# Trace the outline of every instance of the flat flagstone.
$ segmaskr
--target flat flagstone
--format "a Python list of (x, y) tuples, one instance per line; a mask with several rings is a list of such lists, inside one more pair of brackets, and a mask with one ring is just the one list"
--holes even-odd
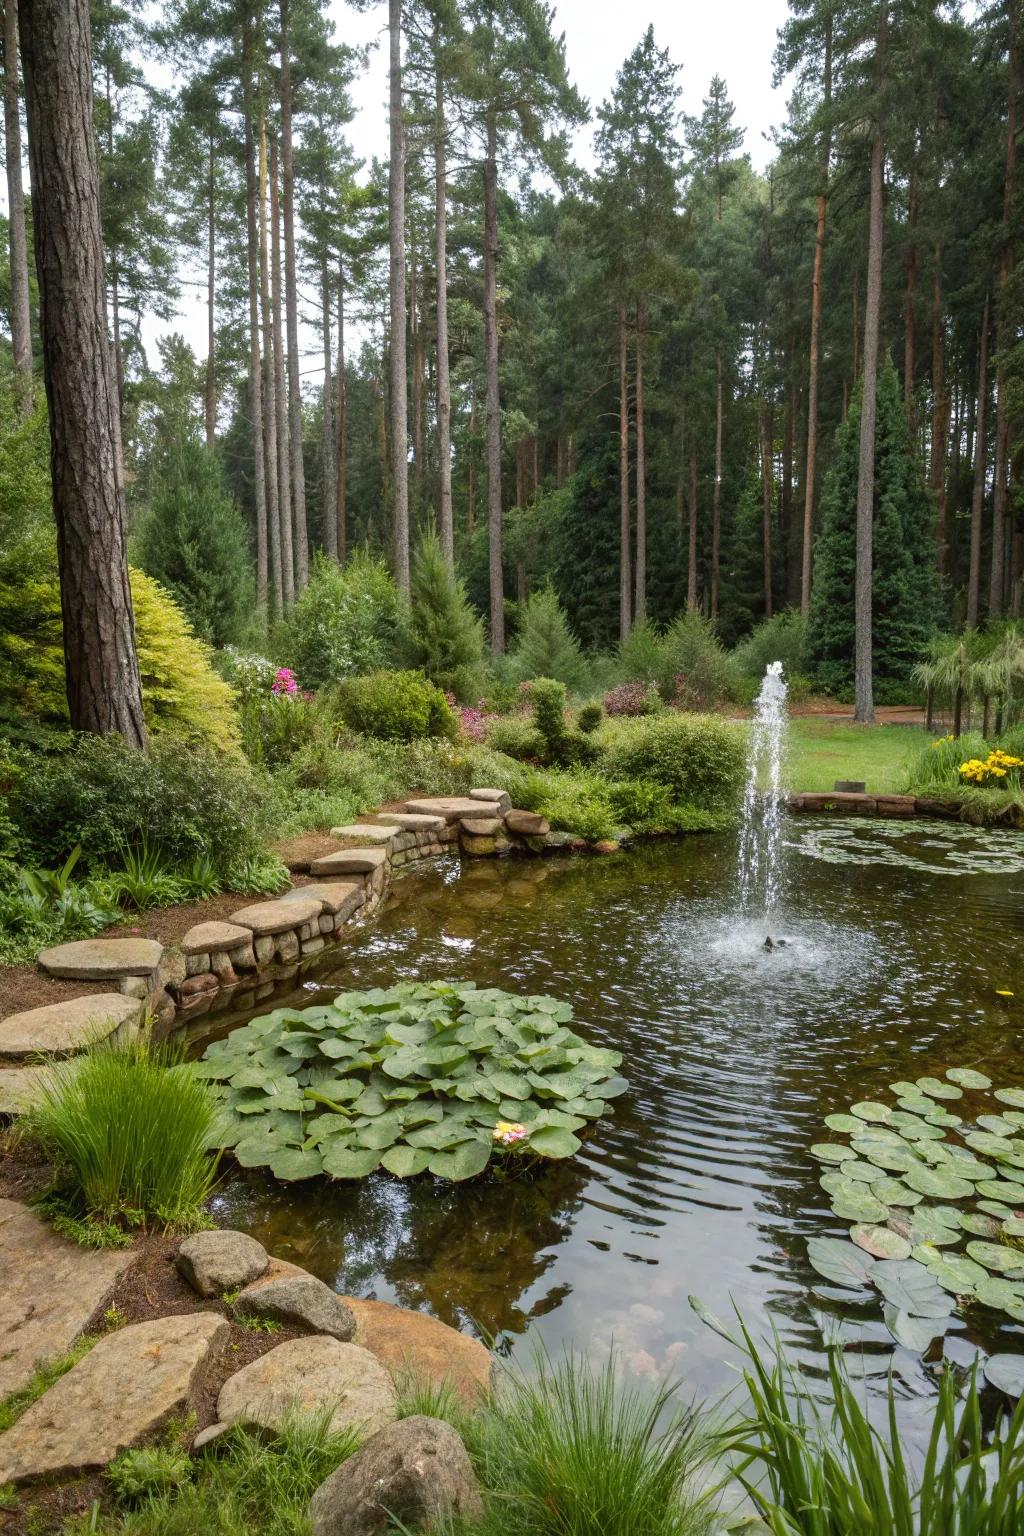
[(228, 1424), (240, 1423), (272, 1430), (279, 1429), (292, 1406), (307, 1414), (329, 1407), (333, 1429), (358, 1428), (363, 1435), (371, 1434), (396, 1418), (396, 1394), (392, 1379), (385, 1367), (367, 1350), (324, 1334), (286, 1340), (227, 1379), (218, 1396), (217, 1419)]
[(84, 1049), (93, 1042), (130, 1029), (142, 1018), (143, 1001), (115, 993), (99, 993), (76, 998), (11, 1015), (0, 1021), (0, 1057), (17, 1058), (45, 1055), (69, 1055)]
[(297, 928), (306, 922), (319, 917), (322, 909), (319, 900), (312, 897), (294, 898), (288, 899), (281, 898), (251, 905), (231, 914), (230, 921), (259, 936), (273, 935)]
[(57, 978), (89, 980), (119, 979), (128, 976), (145, 976), (156, 970), (163, 954), (163, 946), (158, 941), (139, 937), (105, 938), (96, 937), (60, 945), (43, 950), (38, 957), (39, 966)]
[(469, 798), (495, 807), (494, 814), (500, 815), (511, 809), (511, 799), (507, 791), (495, 788), (482, 787), (470, 789)]
[(443, 817), (435, 815), (407, 813), (383, 813), (376, 819), (385, 825), (409, 831), (442, 831), (446, 824)]
[(318, 900), (322, 911), (337, 917), (339, 913), (349, 914), (362, 904), (364, 897), (363, 887), (361, 883), (349, 881), (312, 882), (285, 894), (282, 900), (291, 901), (305, 898)]
[(187, 1413), (202, 1382), (211, 1356), (222, 1349), (230, 1336), (230, 1325), (225, 1318), (209, 1311), (158, 1318), (126, 1327), (102, 1337), (89, 1353), (32, 1405), (0, 1440), (0, 1482), (27, 1482), (40, 1479), (73, 1476), (106, 1466), (122, 1450), (140, 1443), (161, 1429), (172, 1418)]
[(369, 843), (387, 844), (399, 835), (398, 829), (390, 825), (362, 824), (353, 824), (331, 828), (331, 836), (350, 839)]
[(231, 922), (217, 921), (206, 921), (195, 925), (188, 930), (180, 941), (180, 950), (186, 955), (232, 950), (251, 941), (252, 929)]
[(0, 1399), (26, 1385), (41, 1362), (63, 1355), (112, 1293), (117, 1280), (135, 1263), (135, 1253), (123, 1250), (87, 1250), (60, 1236), (25, 1205), (12, 1200), (0, 1199), (0, 1368)]
[(405, 810), (410, 813), (440, 816), (446, 823), (453, 824), (465, 817), (477, 817), (481, 815), (481, 801), (466, 797), (430, 797), (406, 801)]
[(44, 1065), (15, 1068), (0, 1068), (0, 1114), (14, 1116), (25, 1113), (38, 1096), (42, 1085), (50, 1076), (49, 1069)]
[(375, 847), (364, 847), (340, 850), (314, 860), (311, 864), (311, 873), (315, 876), (328, 876), (363, 873), (371, 873), (384, 866), (388, 860), (387, 848)]

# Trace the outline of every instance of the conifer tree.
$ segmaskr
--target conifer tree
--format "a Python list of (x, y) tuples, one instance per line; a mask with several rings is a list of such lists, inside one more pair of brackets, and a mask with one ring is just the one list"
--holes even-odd
[(470, 605), (463, 585), (449, 566), (436, 533), (431, 531), (421, 541), (415, 555), (411, 578), (408, 655), (411, 664), (422, 669), (431, 680), (464, 703), (474, 703), (481, 689), (484, 672), (484, 639), (482, 622)]
[(519, 632), (512, 657), (514, 671), (521, 679), (551, 678), (571, 688), (579, 687), (585, 672), (585, 663), (578, 641), (571, 631), (554, 589), (546, 584), (531, 595), (522, 610)]

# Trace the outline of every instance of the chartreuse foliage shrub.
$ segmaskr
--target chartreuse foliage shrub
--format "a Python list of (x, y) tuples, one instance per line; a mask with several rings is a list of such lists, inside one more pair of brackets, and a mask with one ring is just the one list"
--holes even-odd
[(156, 1222), (183, 1230), (206, 1224), (202, 1208), (216, 1177), (216, 1159), (210, 1154), (211, 1136), (217, 1112), (216, 1097), (172, 1048), (154, 1049), (145, 1037), (99, 1043), (71, 1061), (54, 1063), (41, 1083), (39, 1098), (22, 1122), (28, 1134), (38, 1141), (57, 1168), (63, 1194), (76, 1214), (96, 1221), (132, 1226)]
[(454, 739), (457, 729), (456, 719), (442, 691), (420, 674), (412, 671), (383, 671), (349, 679), (333, 691), (331, 702), (345, 724), (365, 736), (386, 741), (410, 741), (430, 737), (444, 737)]
[(715, 716), (668, 713), (604, 726), (601, 733), (604, 752), (601, 762), (602, 771), (615, 780), (642, 779), (667, 786), (676, 801), (711, 810), (731, 809), (737, 804), (745, 776), (746, 745), (744, 728)]
[(318, 689), (354, 675), (386, 668), (400, 648), (402, 614), (397, 589), (385, 564), (360, 550), (343, 567), (321, 554), (315, 558), (308, 585), (297, 599), (286, 621), (279, 628), (277, 643), (282, 661), (295, 671), (304, 688)]
[(266, 1166), (280, 1179), (363, 1178), (380, 1166), (400, 1178), (428, 1171), (444, 1179), (461, 1180), (481, 1174), (495, 1153), (503, 1158), (572, 1156), (581, 1145), (576, 1133), (607, 1110), (606, 1102), (628, 1086), (617, 1074), (620, 1054), (590, 1046), (569, 1028), (571, 1006), (546, 996), (519, 997), (493, 988), (435, 982), (343, 994), (327, 1007), (274, 1011), (211, 1045), (193, 1071), (216, 1085), (222, 1105), (217, 1141), (245, 1167)]
[(437, 536), (431, 532), (420, 544), (415, 555), (411, 576), (410, 607), (406, 645), (406, 659), (445, 692), (451, 692), (461, 703), (475, 703), (484, 688), (486, 676), (483, 623), (469, 603), (463, 584), (445, 562)]

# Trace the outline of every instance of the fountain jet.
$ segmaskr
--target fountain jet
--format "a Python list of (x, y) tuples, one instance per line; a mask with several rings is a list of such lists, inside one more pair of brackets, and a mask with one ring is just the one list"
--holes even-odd
[[(743, 802), (739, 857), (739, 878), (742, 909), (748, 916), (762, 916), (769, 924), (777, 905), (781, 881), (782, 821), (785, 797), (783, 785), (787, 723), (787, 686), (783, 678), (783, 663), (777, 660), (768, 665), (755, 705), (751, 731), (747, 779)], [(767, 936), (763, 948), (770, 952), (785, 942)]]

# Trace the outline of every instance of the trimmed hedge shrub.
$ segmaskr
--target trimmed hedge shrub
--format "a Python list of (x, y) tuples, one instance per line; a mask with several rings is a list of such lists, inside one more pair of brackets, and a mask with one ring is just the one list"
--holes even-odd
[(389, 741), (410, 741), (430, 737), (444, 737), (454, 741), (457, 733), (458, 722), (442, 691), (420, 674), (412, 671), (380, 671), (351, 679), (334, 689), (332, 702), (340, 718), (352, 729), (372, 738)]
[(644, 779), (669, 786), (675, 800), (708, 809), (725, 809), (737, 803), (745, 778), (745, 733), (743, 728), (713, 716), (666, 714), (636, 720), (609, 740), (602, 764), (603, 771), (614, 780)]

